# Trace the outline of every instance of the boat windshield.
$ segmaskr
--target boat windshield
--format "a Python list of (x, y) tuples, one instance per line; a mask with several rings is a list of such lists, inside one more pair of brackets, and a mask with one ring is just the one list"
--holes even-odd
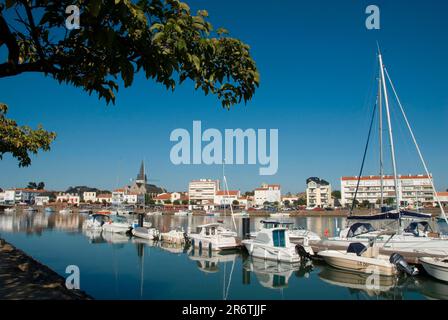
[(419, 236), (420, 232), (426, 233), (427, 232), (432, 232), (432, 229), (428, 222), (424, 221), (419, 221), (421, 222), (412, 222), (406, 227), (404, 231), (407, 232), (412, 233), (417, 236)]
[(354, 223), (350, 228), (348, 232), (347, 237), (354, 237), (363, 234), (375, 231), (375, 230), (371, 224), (367, 223)]
[(111, 216), (111, 220), (114, 222), (121, 223), (125, 223), (127, 222), (127, 218), (122, 216)]
[(273, 243), (275, 247), (284, 247), (286, 246), (285, 237), (285, 230), (281, 229), (283, 230), (273, 230)]

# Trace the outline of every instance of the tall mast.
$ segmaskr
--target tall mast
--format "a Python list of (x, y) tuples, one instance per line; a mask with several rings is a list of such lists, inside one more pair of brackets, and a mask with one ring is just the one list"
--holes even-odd
[[(412, 129), (400, 100), (396, 91), (393, 83), (386, 69), (385, 71), (388, 79), (396, 99), (400, 108), (400, 110), (403, 116), (411, 136), (414, 143), (420, 159), (424, 168), (426, 174), (430, 182), (432, 188), (434, 192), (434, 197), (439, 206), (440, 210), (441, 210), (442, 216), (448, 225), (448, 219), (439, 197), (438, 197), (433, 178), (429, 171), (425, 161)], [(418, 200), (417, 203), (418, 205)]]
[(380, 69), (382, 86), (384, 94), (384, 99), (385, 103), (388, 126), (390, 146), (394, 178), (395, 193), (396, 199), (396, 206), (397, 212), (399, 216), (400, 226), (401, 226), (400, 202), (398, 186), (398, 178), (396, 166), (395, 152), (393, 135), (392, 130), (390, 114), (389, 103), (385, 78), (384, 71), (384, 67), (381, 53), (380, 51), (378, 55), (379, 59)]
[(383, 169), (383, 139), (382, 110), (382, 91), (381, 86), (382, 84), (381, 77), (378, 77), (378, 97), (379, 119), (379, 134), (380, 154), (379, 152), (380, 160), (380, 207), (383, 207), (384, 203), (383, 195), (384, 183), (383, 178), (384, 174)]

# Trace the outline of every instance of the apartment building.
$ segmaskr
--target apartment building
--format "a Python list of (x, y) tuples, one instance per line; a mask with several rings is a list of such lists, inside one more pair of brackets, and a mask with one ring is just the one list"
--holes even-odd
[(317, 177), (311, 177), (306, 180), (307, 186), (306, 192), (307, 200), (307, 207), (314, 208), (324, 208), (333, 206), (331, 194), (332, 193), (331, 184), (325, 180)]
[(254, 191), (254, 202), (256, 206), (263, 206), (265, 202), (275, 203), (276, 202), (280, 203), (281, 201), (281, 188), (279, 184), (262, 184), (260, 188), (256, 188)]
[[(398, 175), (398, 191), (401, 201), (401, 205), (407, 206), (408, 205), (413, 206), (430, 205), (434, 205), (434, 192), (431, 186), (430, 176), (419, 174), (417, 175)], [(373, 204), (378, 204), (381, 197), (381, 176), (362, 176), (360, 179), (358, 192), (356, 198), (361, 203), (366, 200)], [(355, 193), (358, 180), (357, 176), (351, 177), (341, 177), (341, 204), (344, 206), (351, 204)], [(395, 201), (396, 196), (394, 182), (394, 176), (387, 175), (383, 177), (383, 199), (385, 203)]]

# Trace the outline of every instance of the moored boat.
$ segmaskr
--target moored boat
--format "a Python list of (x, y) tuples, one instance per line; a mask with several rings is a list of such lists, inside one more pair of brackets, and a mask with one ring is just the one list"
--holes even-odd
[(125, 233), (131, 230), (132, 226), (131, 225), (125, 217), (116, 215), (110, 215), (108, 221), (105, 221), (105, 222), (102, 227), (103, 231), (117, 233)]
[(213, 251), (218, 251), (228, 249), (234, 249), (239, 247), (235, 237), (231, 235), (228, 235), (219, 231), (221, 225), (217, 223), (211, 223), (198, 226), (196, 233), (189, 233), (188, 236), (193, 246), (201, 249)]
[(137, 228), (133, 228), (131, 232), (133, 236), (149, 240), (154, 240), (159, 238), (159, 234), (160, 235), (158, 230), (154, 228), (138, 227)]
[(423, 257), (422, 256), (419, 260), (426, 272), (433, 277), (439, 280), (446, 282), (448, 282), (448, 258)]
[[(292, 263), (300, 262), (301, 260), (300, 251), (297, 245), (291, 243), (287, 234), (287, 228), (278, 228), (263, 229), (258, 232), (256, 238), (243, 240), (242, 243), (245, 247), (250, 255), (259, 258), (270, 260)], [(311, 247), (306, 246), (302, 247), (308, 255), (314, 255)]]

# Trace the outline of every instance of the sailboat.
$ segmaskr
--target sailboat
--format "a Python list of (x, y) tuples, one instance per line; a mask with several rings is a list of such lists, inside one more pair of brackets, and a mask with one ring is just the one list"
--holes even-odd
[[(355, 224), (342, 230), (337, 237), (330, 238), (324, 241), (332, 244), (348, 246), (352, 242), (368, 242), (373, 236), (377, 244), (392, 250), (399, 249), (403, 251), (430, 250), (446, 250), (448, 253), (448, 237), (434, 232), (427, 232), (416, 234), (403, 227), (403, 220), (408, 219), (419, 220), (431, 218), (430, 214), (401, 209), (400, 204), (400, 195), (398, 185), (398, 178), (395, 154), (394, 140), (392, 130), (387, 83), (390, 84), (401, 113), (406, 124), (434, 193), (434, 197), (438, 204), (441, 211), (441, 215), (448, 224), (446, 215), (435, 190), (435, 186), (414, 134), (390, 76), (383, 62), (382, 54), (379, 49), (378, 57), (379, 63), (378, 96), (373, 112), (367, 142), (365, 148), (355, 193), (348, 220), (376, 220), (393, 219), (399, 222), (398, 230), (394, 234), (387, 233), (387, 230), (375, 230), (369, 223), (361, 224)], [(388, 130), (396, 201), (395, 208), (383, 209), (382, 212), (367, 216), (357, 216), (353, 214), (353, 211), (363, 169), (372, 129), (373, 121), (376, 110), (378, 106), (380, 123), (380, 151), (381, 205), (383, 205), (383, 179), (384, 177), (383, 168), (382, 136), (383, 100), (384, 99)]]

